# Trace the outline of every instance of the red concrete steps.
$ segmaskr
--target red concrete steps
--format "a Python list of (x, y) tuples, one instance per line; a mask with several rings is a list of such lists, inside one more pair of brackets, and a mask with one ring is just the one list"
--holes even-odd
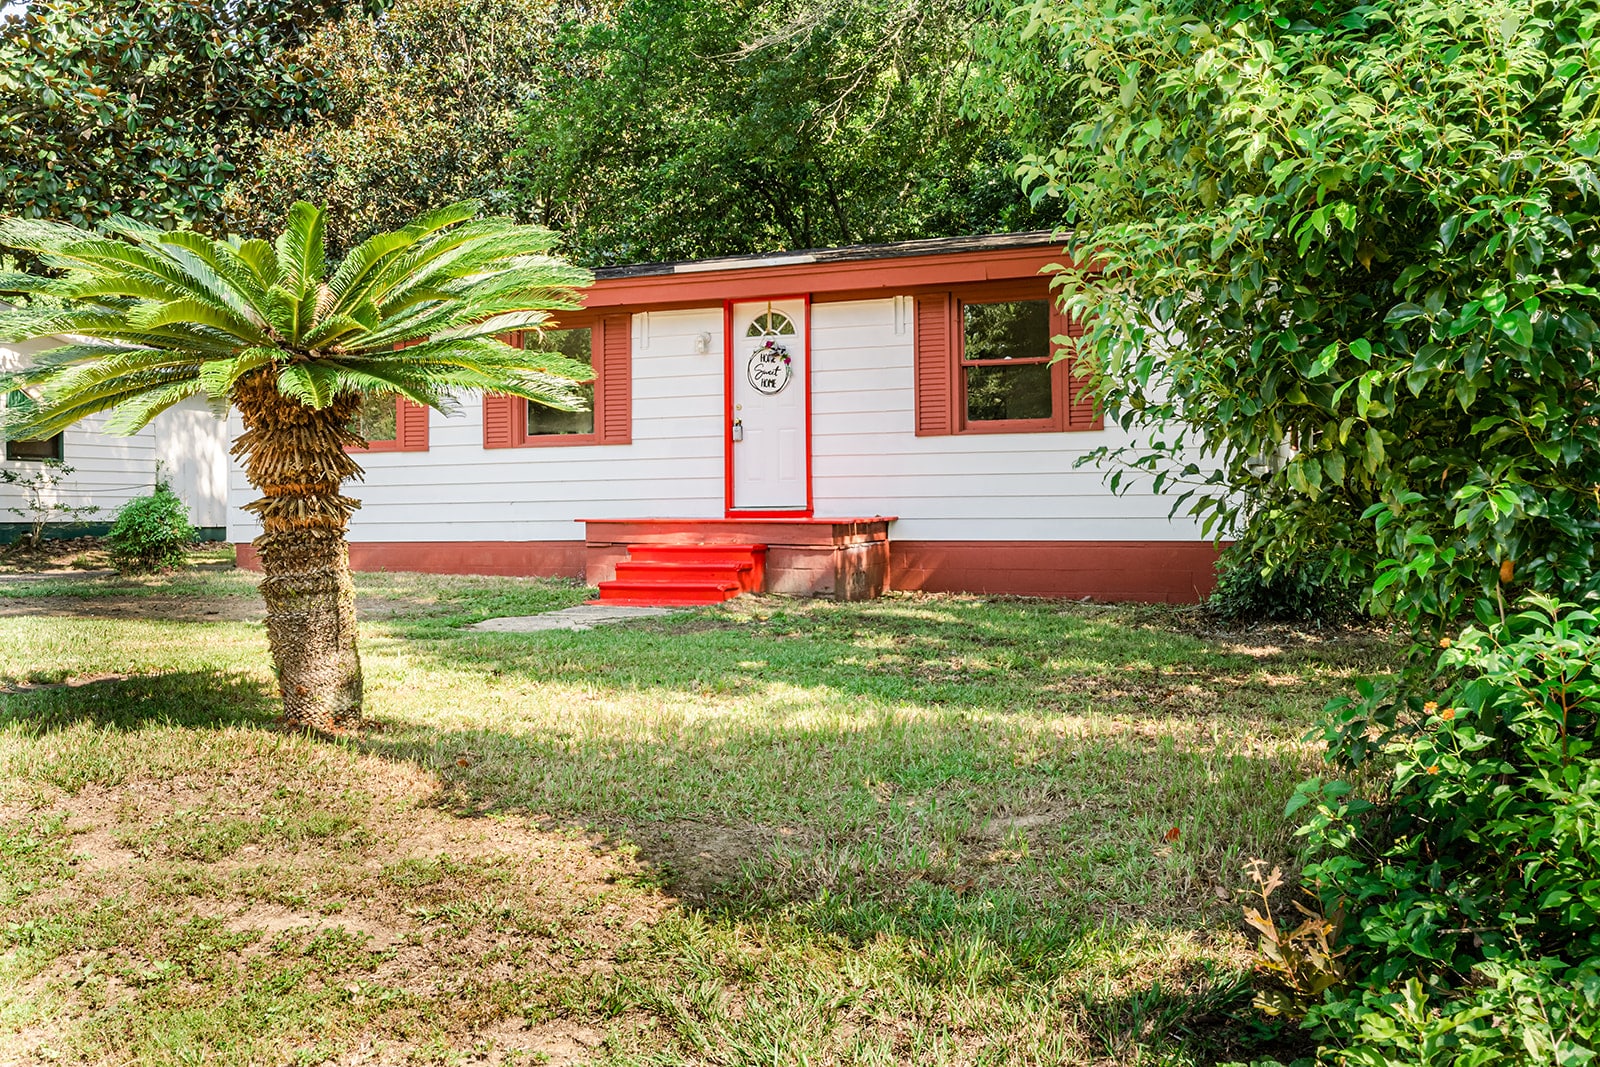
[(723, 602), (748, 592), (759, 591), (764, 587), (766, 546), (751, 544), (629, 544), (629, 559), (616, 563), (616, 578), (599, 583), (600, 596), (595, 603), (625, 605), (660, 606), (694, 605)]

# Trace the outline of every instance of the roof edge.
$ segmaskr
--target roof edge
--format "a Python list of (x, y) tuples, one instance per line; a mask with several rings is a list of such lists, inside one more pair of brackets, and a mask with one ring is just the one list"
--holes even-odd
[(721, 257), (706, 259), (598, 267), (593, 272), (597, 280), (634, 278), (733, 271), (814, 264), (889, 259), (1055, 246), (1064, 247), (1066, 238), (1056, 236), (1053, 231), (1031, 231), (1027, 232), (919, 239), (897, 242), (856, 245)]

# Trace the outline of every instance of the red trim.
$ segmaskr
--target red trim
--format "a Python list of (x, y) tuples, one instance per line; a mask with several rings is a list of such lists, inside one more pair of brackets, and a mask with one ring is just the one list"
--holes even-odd
[[(889, 589), (1134, 601), (1197, 602), (1211, 591), (1218, 548), (1209, 542), (1107, 541), (887, 541), (890, 567)], [(628, 543), (767, 543), (769, 588), (781, 589), (785, 572), (794, 571), (796, 582), (841, 544), (885, 543), (887, 518), (864, 519), (714, 520), (593, 520), (585, 540), (528, 542), (355, 542), (350, 545), (351, 566), (358, 571), (384, 570), (460, 574), (584, 577), (587, 565), (599, 576), (603, 558), (623, 558)], [(260, 564), (250, 543), (236, 545), (238, 566), (256, 571)], [(793, 548), (786, 557), (781, 545)]]
[(1194, 603), (1208, 595), (1214, 586), (1214, 567), (1219, 549), (1210, 542), (1114, 541), (891, 541), (891, 589), (1073, 598), (1091, 597), (1095, 600)]
[[(633, 518), (613, 519), (581, 518), (573, 521), (608, 530), (612, 527), (645, 530), (668, 533), (703, 533), (709, 529), (721, 531), (751, 525), (766, 527), (787, 526), (807, 527), (846, 526), (873, 523), (893, 523), (898, 517), (885, 515), (826, 517), (797, 516), (787, 512), (785, 517), (757, 517), (741, 516), (721, 519), (707, 518)], [(638, 536), (637, 532), (628, 535)]]
[(815, 263), (793, 263), (773, 266), (598, 279), (584, 294), (585, 308), (627, 307), (631, 309), (714, 306), (718, 303), (768, 299), (774, 291), (792, 291), (803, 285), (816, 300), (902, 294), (919, 288), (952, 286), (1038, 277), (1047, 266), (1065, 261), (1064, 248), (1056, 246)]
[[(398, 571), (444, 574), (465, 574), (583, 578), (585, 571), (586, 547), (583, 541), (465, 542), (353, 542), (349, 545), (351, 566), (354, 571)], [(237, 566), (249, 570), (260, 570), (258, 555), (250, 543), (236, 544)]]
[(733, 309), (735, 301), (723, 301), (724, 315), (725, 518), (804, 518), (812, 516), (814, 511), (813, 476), (811, 294), (787, 294), (778, 296), (764, 296), (759, 300), (741, 300), (736, 303), (775, 303), (787, 300), (800, 300), (803, 304), (804, 330), (804, 429), (806, 502), (803, 509), (739, 509), (734, 506), (733, 393)]

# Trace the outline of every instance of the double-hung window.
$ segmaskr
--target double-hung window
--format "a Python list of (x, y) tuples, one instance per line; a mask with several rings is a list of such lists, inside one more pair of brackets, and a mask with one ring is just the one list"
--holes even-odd
[(564, 411), (512, 396), (489, 395), (484, 398), (484, 448), (496, 448), (624, 444), (631, 442), (631, 317), (625, 314), (601, 315), (592, 314), (568, 316), (544, 330), (519, 331), (502, 339), (515, 346), (549, 352), (591, 367), (593, 374), (576, 388), (587, 410)]
[(1104, 425), (1085, 376), (1078, 372), (1074, 342), (1081, 331), (1057, 310), (1043, 286), (990, 286), (915, 296), (916, 433), (920, 436), (959, 434), (1044, 432), (1100, 429)]

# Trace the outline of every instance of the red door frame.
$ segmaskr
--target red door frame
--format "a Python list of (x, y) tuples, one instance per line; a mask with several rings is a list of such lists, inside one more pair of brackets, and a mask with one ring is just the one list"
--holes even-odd
[[(811, 293), (767, 297), (752, 300), (724, 301), (724, 390), (725, 518), (810, 518), (814, 514), (812, 447), (812, 380)], [(805, 477), (806, 499), (804, 509), (739, 509), (734, 506), (733, 411), (734, 354), (733, 313), (734, 304), (757, 304), (765, 301), (776, 302), (799, 299), (803, 304), (804, 332), (804, 444), (806, 468)]]

